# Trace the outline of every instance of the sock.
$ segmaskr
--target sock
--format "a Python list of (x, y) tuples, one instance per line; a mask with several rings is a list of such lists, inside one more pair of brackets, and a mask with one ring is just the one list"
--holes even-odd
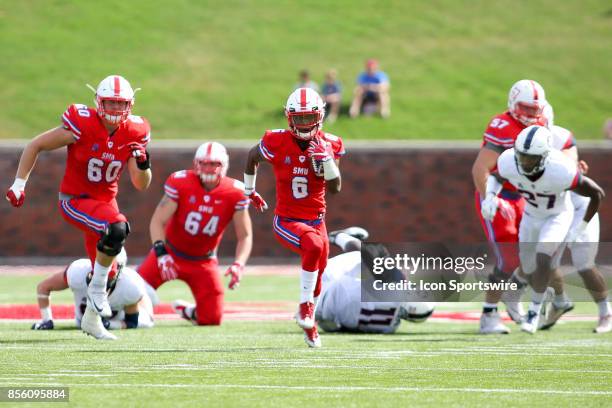
[(345, 233), (339, 233), (335, 238), (335, 244), (338, 245), (344, 252), (346, 249), (346, 245), (350, 242), (357, 239)]
[(50, 307), (40, 308), (41, 317), (43, 321), (48, 321), (53, 319), (52, 314), (52, 312)]
[(319, 296), (317, 296), (313, 298), (313, 302), (315, 306), (315, 308), (317, 307), (319, 299)]
[(483, 305), (483, 313), (497, 312), (498, 308), (496, 303), (489, 303), (485, 302)]
[(318, 271), (311, 271), (301, 270), (301, 290), (300, 303), (309, 302), (314, 303), (314, 298), (313, 296), (318, 274)]
[(97, 260), (94, 265), (93, 275), (91, 283), (92, 285), (106, 288), (107, 280), (108, 276), (111, 266), (106, 267), (99, 264)]
[(555, 295), (553, 302), (554, 306), (559, 307), (566, 305), (569, 301), (564, 291), (563, 293)]
[(610, 306), (610, 304), (607, 297), (603, 300), (599, 302), (597, 302), (597, 304), (599, 311), (599, 317), (603, 317), (608, 315), (612, 315), (612, 310)]
[(532, 293), (532, 300), (529, 306), (529, 311), (539, 314), (541, 310), (542, 304), (545, 294), (545, 292), (539, 293), (538, 293), (534, 291)]

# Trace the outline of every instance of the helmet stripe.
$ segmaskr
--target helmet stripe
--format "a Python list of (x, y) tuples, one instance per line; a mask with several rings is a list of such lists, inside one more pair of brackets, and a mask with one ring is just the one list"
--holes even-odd
[(304, 108), (307, 106), (307, 100), (306, 96), (307, 90), (306, 88), (302, 88), (300, 91), (300, 105), (303, 109)]
[(120, 81), (118, 76), (115, 76), (114, 79), (114, 90), (115, 96), (120, 96)]
[(524, 145), (524, 149), (527, 150), (530, 148), (533, 138), (535, 134), (539, 128), (538, 126), (534, 126), (529, 132), (526, 138)]
[(210, 157), (211, 156), (213, 144), (209, 142), (210, 143), (207, 143), (206, 156)]
[(538, 91), (536, 86), (534, 82), (535, 81), (530, 81), (531, 84), (533, 89), (534, 97), (533, 95), (534, 100), (538, 101)]

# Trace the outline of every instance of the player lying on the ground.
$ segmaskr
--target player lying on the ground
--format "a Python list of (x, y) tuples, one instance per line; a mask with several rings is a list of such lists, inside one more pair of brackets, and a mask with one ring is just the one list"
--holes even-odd
[[(329, 260), (325, 272), (322, 278), (322, 287), (319, 302), (315, 312), (315, 316), (320, 328), (327, 332), (340, 331), (377, 333), (394, 333), (399, 326), (402, 319), (414, 322), (423, 322), (433, 313), (434, 303), (426, 302), (361, 302), (361, 241), (369, 238), (366, 230), (359, 227), (351, 227), (347, 229), (331, 232), (329, 236), (330, 243), (335, 244), (345, 252)], [(404, 279), (403, 275), (398, 271), (398, 280)]]
[[(542, 302), (554, 269), (558, 268), (561, 253), (559, 249), (565, 237), (567, 242), (572, 242), (586, 230), (588, 223), (596, 213), (605, 192), (594, 182), (581, 174), (575, 162), (551, 146), (552, 134), (546, 127), (534, 125), (526, 128), (518, 135), (514, 148), (507, 150), (500, 155), (497, 164), (498, 172), (488, 177), (486, 198), (482, 203), (482, 217), (490, 221), (496, 215), (498, 204), (497, 195), (502, 188), (502, 183), (506, 181), (511, 182), (526, 199), (527, 207), (520, 224), (519, 237), (519, 254), (521, 267), (525, 274), (529, 275), (529, 282), (533, 290), (531, 303), (525, 320), (521, 325), (521, 330), (534, 334), (538, 327)], [(568, 235), (573, 218), (574, 210), (568, 190), (573, 190), (579, 194), (589, 197), (590, 201), (583, 219), (575, 229)]]
[(194, 305), (180, 300), (173, 303), (173, 309), (182, 317), (196, 325), (220, 325), (222, 320), (224, 291), (218, 272), (217, 250), (228, 222), (233, 221), (237, 239), (234, 262), (224, 274), (231, 277), (229, 289), (237, 288), (252, 247), (252, 228), (248, 210), (249, 201), (245, 195), (242, 182), (226, 176), (229, 164), (229, 157), (224, 146), (216, 142), (206, 142), (196, 150), (192, 169), (178, 171), (169, 176), (164, 186), (165, 193), (154, 212), (150, 224), (150, 231), (153, 247), (137, 271), (151, 287), (156, 289), (165, 282), (175, 279), (183, 280), (190, 288), (196, 301)]
[[(109, 319), (102, 318), (104, 327), (102, 331), (90, 334), (98, 338), (113, 337), (105, 329), (121, 329), (150, 328), (154, 326), (153, 313), (153, 304), (146, 292), (145, 283), (139, 275), (133, 269), (126, 267), (127, 258), (124, 251), (117, 256), (117, 273), (110, 276), (107, 285), (108, 297), (113, 316)], [(86, 311), (87, 297), (87, 286), (92, 274), (91, 263), (89, 259), (78, 259), (70, 264), (63, 272), (58, 272), (48, 277), (38, 284), (37, 289), (38, 304), (41, 312), (41, 320), (32, 326), (32, 330), (49, 330), (54, 328), (53, 319), (50, 304), (50, 293), (70, 288), (74, 295), (75, 320), (77, 328), (81, 328), (81, 320)]]
[(263, 211), (268, 206), (255, 189), (257, 168), (261, 162), (269, 162), (272, 166), (276, 181), (276, 205), (273, 229), (278, 243), (301, 256), (300, 301), (296, 315), (296, 322), (304, 332), (304, 339), (309, 347), (322, 347), (314, 316), (314, 312), (320, 293), (322, 276), (326, 267), (329, 250), (329, 245), (325, 223), (326, 203), (326, 192), (337, 193), (341, 191), (341, 176), (339, 168), (339, 158), (345, 154), (342, 138), (322, 131), (325, 104), (317, 92), (308, 88), (299, 88), (290, 95), (285, 106), (285, 113), (289, 125), (288, 129), (267, 130), (259, 144), (253, 147), (248, 155), (244, 176), (246, 193), (257, 209)]

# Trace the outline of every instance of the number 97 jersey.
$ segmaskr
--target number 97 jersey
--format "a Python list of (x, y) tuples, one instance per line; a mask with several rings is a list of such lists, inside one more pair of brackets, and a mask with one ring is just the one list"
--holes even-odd
[(166, 243), (173, 254), (186, 259), (196, 260), (213, 257), (220, 242), (225, 228), (232, 219), (235, 212), (247, 209), (249, 202), (244, 193), (244, 186), (242, 182), (228, 177), (223, 177), (218, 185), (211, 190), (206, 190), (201, 183), (198, 175), (192, 170), (181, 170), (169, 176), (164, 186), (165, 195), (178, 204), (177, 209), (166, 226)]

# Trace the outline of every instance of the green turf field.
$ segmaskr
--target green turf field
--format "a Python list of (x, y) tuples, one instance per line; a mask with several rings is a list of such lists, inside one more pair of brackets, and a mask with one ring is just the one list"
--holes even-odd
[[(612, 398), (612, 337), (592, 335), (593, 322), (568, 322), (532, 336), (517, 331), (505, 336), (482, 336), (475, 334), (478, 324), (428, 322), (417, 324), (402, 323), (399, 333), (389, 335), (322, 334), (323, 349), (308, 349), (297, 326), (291, 321), (256, 322), (228, 321), (218, 328), (193, 327), (183, 321), (161, 321), (151, 330), (120, 331), (118, 342), (98, 342), (73, 329), (70, 322), (59, 323), (53, 332), (31, 332), (27, 323), (0, 323), (0, 386), (69, 386), (72, 406), (196, 406), (262, 406), (433, 406), (469, 407), (548, 406), (599, 407), (609, 405)], [(228, 301), (249, 300), (293, 300), (298, 277), (271, 276), (246, 278), (238, 292), (228, 294)], [(41, 277), (4, 277), (0, 278), (0, 286), (12, 288), (12, 296), (5, 293), (0, 303), (30, 303), (34, 301), (33, 286)], [(173, 283), (160, 289), (161, 300), (167, 302), (176, 297), (189, 298), (186, 287), (180, 283)], [(595, 313), (595, 305), (580, 302), (577, 306), (578, 313)], [(70, 299), (68, 292), (52, 297), (54, 303), (67, 303)], [(458, 305), (439, 305), (438, 310), (456, 309)], [(461, 308), (476, 310), (476, 304), (462, 304)], [(266, 292), (267, 287), (274, 287), (275, 293)]]
[(109, 73), (121, 73), (142, 89), (134, 112), (149, 117), (156, 138), (258, 138), (266, 128), (284, 127), (282, 107), (300, 69), (309, 68), (317, 81), (322, 83), (324, 71), (335, 66), (345, 87), (345, 102), (348, 103), (354, 80), (367, 57), (377, 57), (392, 80), (392, 116), (387, 122), (373, 117), (351, 121), (344, 116), (326, 129), (350, 139), (479, 139), (490, 117), (505, 108), (508, 90), (514, 81), (527, 77), (541, 81), (557, 113), (557, 123), (573, 129), (579, 138), (600, 138), (603, 121), (612, 114), (611, 52), (612, 6), (606, 0), (541, 0), (508, 2), (439, 0), (435, 1), (402, 0), (373, 2), (345, 0), (301, 3), (289, 1), (166, 1), (154, 0), (90, 2), (26, 0), (0, 3), (0, 75), (4, 83), (0, 90), (0, 138), (28, 138), (57, 124), (61, 113), (70, 102), (91, 103), (92, 95), (84, 83), (95, 84)]

